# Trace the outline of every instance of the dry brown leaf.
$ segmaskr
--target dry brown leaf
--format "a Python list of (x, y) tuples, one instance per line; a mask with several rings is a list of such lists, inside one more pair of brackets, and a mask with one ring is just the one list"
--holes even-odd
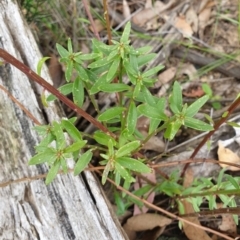
[(193, 35), (193, 31), (192, 28), (188, 22), (187, 22), (185, 17), (183, 16), (179, 17), (176, 17), (174, 24), (174, 25), (183, 35), (183, 36), (187, 38), (192, 36)]
[[(240, 164), (240, 159), (238, 155), (229, 149), (224, 147), (223, 143), (220, 141), (218, 141), (218, 155), (219, 161), (222, 161), (236, 164)], [(239, 171), (240, 169), (240, 168), (232, 166), (230, 166), (226, 164), (219, 163), (219, 164), (222, 168), (226, 168), (228, 170), (235, 171)]]
[(187, 63), (183, 64), (180, 64), (179, 67), (177, 74), (177, 78), (178, 77), (182, 75), (187, 75), (190, 81), (196, 80), (196, 81), (200, 80), (198, 78), (198, 73), (196, 67), (192, 64)]
[(136, 236), (136, 232), (140, 231), (144, 231), (152, 229), (156, 227), (164, 227), (168, 225), (172, 222), (172, 220), (166, 217), (156, 214), (144, 213), (146, 214), (140, 214), (129, 218), (125, 225), (124, 224), (123, 228), (127, 234), (130, 240), (134, 240)]
[(209, 25), (213, 22), (211, 21), (210, 20), (212, 9), (213, 8), (209, 7), (207, 8), (206, 8), (202, 11), (200, 13), (198, 17), (199, 23), (199, 31), (200, 39), (203, 39), (204, 34), (202, 33), (204, 33), (204, 29), (207, 28), (205, 27)]
[(186, 20), (190, 25), (192, 28), (193, 32), (197, 33), (198, 31), (198, 18), (197, 14), (192, 7), (186, 12)]
[(49, 71), (49, 73), (53, 82), (54, 87), (57, 88), (60, 86), (63, 80), (63, 70), (61, 64), (59, 62), (57, 57), (53, 54), (51, 54), (51, 56), (48, 67)]
[[(236, 235), (237, 233), (237, 227), (233, 217), (232, 214), (221, 214), (222, 218), (222, 221), (220, 225), (219, 224), (219, 228), (220, 230), (229, 234)], [(217, 203), (217, 208), (222, 208), (223, 206), (223, 204), (221, 203)]]
[[(154, 6), (150, 8), (146, 8), (139, 12), (135, 15), (133, 16), (132, 21), (137, 25), (141, 27), (145, 25), (147, 22), (156, 17), (161, 13), (171, 7), (176, 1), (177, 0), (171, 0), (166, 4), (165, 4), (159, 1), (155, 1), (155, 2)], [(147, 5), (148, 7), (148, 4)]]
[(194, 84), (190, 85), (187, 89), (183, 91), (183, 95), (187, 97), (200, 97), (204, 95), (205, 95), (205, 94), (201, 86), (197, 85), (192, 85)]
[(169, 68), (160, 74), (158, 76), (158, 80), (155, 84), (154, 87), (157, 88), (161, 87), (162, 85), (167, 83), (171, 81), (175, 76), (177, 69), (176, 67), (169, 67)]
[[(140, 214), (145, 213), (150, 209), (145, 206), (144, 206), (140, 209), (135, 203), (133, 214), (134, 216)], [(153, 183), (156, 183), (156, 177), (154, 169), (153, 168), (151, 173), (144, 174), (140, 174), (143, 176), (147, 179)], [(138, 178), (136, 182), (134, 184), (134, 190), (138, 190), (141, 187), (145, 186), (148, 183), (141, 178)], [(150, 193), (146, 193), (147, 198), (146, 199), (148, 202), (153, 203), (155, 196), (155, 192), (153, 191)]]
[[(183, 223), (183, 229), (185, 233), (189, 240), (211, 240), (211, 239), (207, 233), (203, 230), (194, 226), (190, 225), (186, 223)], [(194, 177), (193, 175), (193, 171), (191, 167), (189, 167), (185, 173), (183, 185), (185, 187), (189, 187), (193, 181)], [(193, 207), (191, 203), (184, 199), (184, 200), (181, 201), (183, 205), (185, 210), (185, 214), (195, 213)], [(197, 217), (184, 217), (184, 219), (185, 219), (199, 225), (201, 225)]]
[[(102, 22), (101, 20), (97, 19), (94, 20), (94, 21), (97, 33), (98, 32), (100, 32), (105, 29), (105, 27)], [(90, 24), (89, 29), (93, 32), (94, 32), (92, 27)]]
[(131, 12), (128, 4), (126, 0), (123, 0), (123, 4), (122, 2), (123, 8), (123, 14), (124, 18), (130, 18), (131, 14)]

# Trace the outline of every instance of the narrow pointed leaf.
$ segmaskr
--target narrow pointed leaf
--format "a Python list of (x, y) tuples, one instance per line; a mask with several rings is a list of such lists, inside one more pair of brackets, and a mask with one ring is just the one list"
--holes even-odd
[(171, 110), (175, 113), (181, 112), (182, 108), (182, 92), (180, 84), (176, 81), (175, 81), (173, 86), (173, 90), (171, 96), (169, 100), (170, 104)]
[(40, 164), (46, 162), (53, 162), (54, 159), (56, 159), (56, 153), (52, 148), (48, 148), (46, 149), (45, 150), (45, 151), (38, 154), (33, 157), (29, 160), (28, 165), (33, 165)]
[(130, 20), (126, 25), (123, 32), (121, 37), (120, 42), (124, 42), (128, 41), (131, 29), (131, 25)]
[(64, 120), (66, 119), (62, 120), (62, 124), (64, 128), (68, 133), (74, 140), (75, 141), (83, 140), (82, 139), (82, 137), (78, 129), (75, 127), (73, 123), (68, 120)]
[(131, 101), (128, 112), (126, 124), (128, 125), (126, 126), (129, 134), (133, 134), (136, 128), (137, 120), (138, 116), (137, 111), (137, 109), (134, 102), (132, 101)]
[(37, 74), (40, 75), (41, 75), (41, 70), (44, 63), (49, 59), (51, 58), (49, 57), (44, 57), (41, 59), (40, 60), (37, 65)]
[(71, 153), (79, 150), (84, 146), (86, 145), (87, 141), (86, 140), (82, 141), (76, 142), (72, 144), (64, 149), (64, 153)]
[[(72, 91), (73, 83), (67, 83), (57, 89), (64, 95), (67, 95), (71, 93)], [(51, 94), (47, 97), (47, 101), (52, 101), (58, 98), (54, 95), (52, 94)]]
[(92, 155), (93, 155), (91, 150), (88, 150), (88, 151), (81, 155), (76, 164), (74, 168), (74, 175), (77, 175), (85, 169), (91, 160), (92, 159)]
[(116, 161), (115, 166), (115, 171), (119, 173), (122, 178), (128, 182), (135, 182), (135, 180), (125, 168), (118, 163)]
[(137, 107), (137, 108), (141, 114), (142, 114), (147, 117), (152, 118), (150, 119), (164, 120), (164, 121), (168, 119), (166, 115), (162, 112), (162, 109), (159, 109), (146, 104), (143, 104)]
[(119, 157), (121, 158), (117, 158), (116, 161), (117, 162), (125, 168), (138, 172), (145, 173), (150, 173), (151, 171), (151, 169), (143, 163), (133, 158), (127, 157)]
[(117, 158), (128, 155), (133, 151), (137, 149), (140, 145), (140, 141), (134, 141), (129, 143), (128, 143), (121, 147), (117, 150), (116, 155)]
[(121, 83), (113, 83), (109, 84), (107, 83), (102, 85), (98, 88), (102, 91), (110, 93), (118, 92), (127, 91), (125, 90), (130, 90), (131, 88), (131, 87), (125, 84)]
[(153, 68), (152, 68), (141, 75), (145, 78), (149, 77), (157, 73), (165, 67), (161, 65), (160, 65), (158, 66), (157, 66)]
[(68, 57), (70, 54), (66, 49), (57, 43), (56, 46), (58, 52), (62, 58), (68, 58)]
[(120, 61), (120, 58), (118, 58), (114, 60), (111, 65), (108, 71), (107, 78), (107, 82), (110, 82), (112, 80), (116, 73), (117, 73)]
[(82, 80), (81, 81), (80, 77), (77, 77), (74, 82), (73, 85), (72, 94), (73, 92), (73, 98), (74, 102), (77, 106), (82, 107), (84, 100), (84, 88)]
[(187, 109), (186, 112), (186, 116), (191, 117), (193, 117), (206, 102), (208, 101), (209, 97), (210, 96), (206, 95), (193, 102)]
[(98, 120), (101, 121), (105, 121), (115, 118), (120, 115), (125, 111), (125, 108), (123, 107), (113, 107), (106, 110), (106, 111), (99, 115)]
[(210, 125), (200, 120), (189, 117), (185, 117), (184, 124), (186, 126), (197, 130), (204, 131), (209, 131), (213, 130), (213, 127)]
[(56, 137), (56, 141), (58, 148), (63, 148), (65, 146), (66, 142), (64, 134), (62, 129), (61, 124), (58, 123), (54, 121), (52, 124), (54, 126), (52, 127), (53, 133)]
[(45, 182), (47, 185), (51, 183), (58, 173), (61, 163), (62, 162), (58, 161), (54, 163), (50, 169), (47, 175)]

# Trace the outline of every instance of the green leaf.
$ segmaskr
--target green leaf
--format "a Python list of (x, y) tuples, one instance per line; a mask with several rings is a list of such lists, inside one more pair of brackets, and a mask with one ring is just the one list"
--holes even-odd
[(105, 167), (102, 175), (102, 184), (104, 185), (105, 184), (109, 173), (111, 168), (111, 162), (109, 161)]
[(124, 43), (128, 41), (131, 29), (131, 25), (130, 20), (125, 26), (124, 30), (121, 37), (120, 42)]
[(208, 85), (210, 84), (204, 83), (202, 84), (202, 88), (205, 94), (206, 94), (210, 97), (214, 96), (213, 95), (211, 87)]
[(238, 127), (239, 129), (240, 125), (238, 123), (234, 122), (228, 122), (225, 124), (229, 124), (227, 125), (234, 127)]
[[(114, 141), (115, 140), (108, 135), (107, 134), (100, 131), (96, 131), (93, 136), (93, 137), (99, 144), (103, 145), (108, 146), (108, 142), (110, 138), (111, 139)], [(114, 146), (116, 143), (117, 142), (114, 142)]]
[(68, 172), (68, 168), (66, 160), (64, 157), (61, 157), (60, 159), (61, 167), (64, 173), (66, 174)]
[(100, 91), (100, 87), (104, 85), (104, 84), (108, 84), (106, 80), (107, 73), (106, 75), (106, 73), (104, 74), (96, 81), (92, 87), (91, 86), (90, 93), (91, 95), (95, 94)]
[(92, 159), (92, 155), (93, 155), (91, 150), (88, 150), (88, 151), (81, 155), (76, 164), (74, 168), (74, 174), (75, 176), (79, 174), (84, 170), (91, 160)]
[[(73, 84), (74, 83), (67, 83), (57, 89), (64, 95), (67, 95), (71, 93), (72, 92)], [(47, 97), (47, 101), (49, 102), (54, 100), (58, 98), (54, 95), (52, 94), (51, 94)]]
[(184, 125), (191, 128), (202, 131), (209, 131), (213, 130), (213, 127), (210, 125), (200, 120), (189, 117), (186, 116), (184, 121)]
[(72, 60), (68, 60), (67, 62), (65, 74), (66, 81), (69, 82), (71, 80), (73, 68), (73, 61)]
[(136, 49), (136, 54), (140, 55), (145, 54), (151, 51), (153, 48), (152, 46), (146, 46)]
[(131, 87), (125, 84), (121, 83), (113, 83), (109, 84), (107, 83), (102, 85), (98, 88), (102, 91), (110, 93), (120, 92), (124, 91), (132, 89), (131, 88)]
[(147, 104), (142, 104), (137, 107), (138, 111), (145, 116), (146, 116), (152, 119), (162, 120), (164, 121), (168, 120), (167, 116), (162, 112), (163, 110), (164, 109), (159, 109), (151, 106)]
[(127, 129), (129, 134), (133, 134), (136, 128), (137, 118), (138, 118), (137, 109), (134, 102), (132, 100), (129, 106), (127, 118), (126, 125)]
[(68, 44), (67, 42), (68, 47), (68, 51), (71, 55), (73, 52), (72, 43), (70, 38), (68, 38)]
[(161, 65), (160, 65), (158, 66), (157, 66), (153, 68), (152, 68), (144, 73), (142, 75), (143, 78), (146, 78), (151, 76), (157, 73), (165, 67)]
[(173, 86), (173, 90), (171, 95), (169, 99), (171, 111), (172, 110), (174, 114), (181, 112), (182, 108), (182, 93), (180, 85), (177, 81), (175, 81)]
[(217, 180), (217, 184), (218, 186), (222, 183), (223, 175), (225, 171), (224, 167), (219, 173)]
[(210, 96), (206, 95), (193, 102), (187, 109), (186, 112), (186, 116), (191, 117), (193, 117), (206, 102), (208, 101), (209, 97)]
[(128, 155), (133, 151), (137, 149), (140, 145), (140, 141), (134, 141), (129, 143), (128, 143), (125, 145), (121, 147), (117, 150), (116, 155), (117, 158), (122, 157)]
[(236, 182), (235, 177), (234, 179), (231, 175), (225, 174), (225, 176), (228, 180), (234, 187), (235, 189), (239, 189), (239, 185), (237, 181)]
[(89, 80), (89, 77), (86, 71), (80, 64), (74, 63), (74, 67), (77, 71), (79, 76), (78, 77), (82, 80), (86, 82)]
[(142, 86), (140, 82), (136, 82), (138, 83), (136, 84), (133, 92), (133, 98), (137, 98), (141, 90), (141, 86)]
[(117, 72), (119, 66), (120, 60), (120, 58), (115, 59), (112, 63), (112, 64), (109, 69), (107, 75), (107, 82), (110, 82), (113, 78)]
[(147, 64), (147, 63), (151, 61), (155, 58), (157, 54), (153, 53), (151, 53), (143, 56), (139, 56), (138, 59), (138, 66), (140, 67)]
[(164, 137), (170, 141), (174, 138), (180, 128), (182, 124), (182, 122), (181, 121), (177, 119), (178, 120), (173, 121), (169, 123), (166, 130), (164, 134)]
[(45, 149), (45, 151), (38, 154), (33, 157), (29, 160), (28, 165), (33, 165), (40, 164), (46, 162), (54, 162), (54, 161), (56, 158), (56, 150), (55, 152), (53, 148), (49, 148)]
[(73, 85), (72, 94), (73, 92), (73, 98), (74, 102), (77, 106), (82, 107), (84, 100), (84, 88), (82, 80), (81, 81), (80, 77), (77, 77), (74, 82)]
[(101, 56), (101, 54), (97, 53), (90, 53), (88, 54), (80, 54), (74, 57), (74, 61), (79, 62), (77, 63), (82, 63), (82, 61), (91, 60), (97, 58)]
[(161, 121), (161, 120), (154, 119), (150, 119), (150, 121), (148, 133), (150, 134), (154, 132), (158, 127)]
[(107, 57), (106, 57), (102, 59), (101, 59), (91, 63), (91, 64), (88, 65), (89, 68), (98, 68), (105, 65), (109, 63), (110, 61), (107, 60)]
[(117, 162), (125, 168), (138, 172), (143, 173), (150, 173), (151, 171), (151, 169), (147, 166), (138, 160), (134, 159), (135, 158), (125, 157), (120, 157), (116, 159), (116, 163)]
[(61, 163), (62, 162), (58, 161), (54, 163), (50, 169), (48, 173), (45, 181), (46, 185), (50, 184), (56, 176), (58, 173)]
[(53, 133), (56, 137), (56, 141), (57, 147), (58, 149), (62, 149), (65, 146), (66, 142), (64, 134), (62, 129), (61, 124), (60, 124), (55, 121), (52, 123), (53, 127), (52, 126)]
[(68, 57), (70, 54), (66, 49), (57, 43), (56, 46), (57, 50), (61, 57), (62, 58), (68, 58)]
[(125, 168), (118, 163), (116, 161), (115, 166), (115, 172), (118, 172), (122, 178), (128, 182), (135, 182), (135, 180)]
[(126, 109), (127, 108), (121, 107), (114, 107), (107, 109), (107, 110), (98, 116), (98, 120), (101, 121), (107, 121), (116, 117), (117, 116), (121, 115)]
[(76, 141), (82, 140), (82, 137), (79, 131), (74, 125), (73, 123), (68, 120), (63, 119), (62, 121), (62, 125), (64, 128), (75, 142)]
[(84, 146), (85, 146), (87, 142), (86, 140), (84, 141), (74, 142), (74, 143), (64, 149), (64, 153), (72, 153), (79, 150)]
[(148, 105), (153, 106), (156, 104), (155, 98), (154, 97), (145, 85), (144, 87), (143, 85), (142, 92), (144, 96), (145, 101)]
[(40, 59), (37, 65), (37, 74), (40, 75), (41, 75), (41, 70), (43, 65), (46, 61), (47, 60), (51, 58), (49, 57), (44, 57)]

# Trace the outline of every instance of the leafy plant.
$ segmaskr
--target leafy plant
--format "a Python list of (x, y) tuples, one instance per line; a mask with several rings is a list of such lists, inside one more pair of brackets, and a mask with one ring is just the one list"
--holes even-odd
[[(145, 173), (151, 172), (151, 170), (146, 164), (145, 160), (135, 156), (133, 153), (139, 151), (144, 143), (153, 135), (160, 131), (164, 131), (164, 137), (169, 140), (173, 139), (179, 129), (182, 125), (202, 131), (208, 131), (213, 129), (211, 125), (198, 120), (193, 117), (206, 102), (209, 96), (204, 96), (188, 106), (182, 102), (182, 92), (178, 82), (174, 83), (172, 92), (169, 99), (161, 98), (156, 98), (149, 90), (156, 80), (153, 76), (163, 68), (163, 66), (158, 66), (146, 71), (142, 71), (143, 67), (155, 57), (155, 54), (149, 52), (151, 47), (145, 47), (134, 49), (130, 44), (129, 36), (131, 27), (129, 22), (125, 28), (119, 42), (114, 40), (112, 45), (107, 45), (94, 39), (92, 41), (92, 53), (86, 54), (79, 52), (73, 52), (72, 44), (70, 39), (68, 40), (67, 49), (57, 43), (57, 49), (61, 57), (60, 61), (66, 65), (66, 71), (65, 73), (67, 84), (59, 88), (59, 91), (64, 94), (72, 93), (74, 103), (81, 108), (85, 99), (85, 89), (96, 108), (98, 107), (94, 100), (93, 95), (99, 92), (114, 93), (119, 96), (116, 106), (110, 108), (103, 112), (98, 109), (99, 114), (97, 118), (99, 122), (106, 126), (114, 132), (118, 132), (118, 136), (111, 138), (107, 132), (97, 131), (91, 136), (105, 151), (100, 154), (102, 158), (100, 164), (104, 166), (102, 181), (104, 185), (108, 176), (113, 178), (118, 186), (121, 182), (121, 178), (124, 182), (124, 186), (128, 186), (135, 181), (134, 172)], [(74, 173), (78, 175), (91, 160), (93, 148), (87, 146), (87, 140), (84, 140), (84, 133), (77, 130), (73, 123), (73, 120), (62, 120), (60, 123), (54, 122), (49, 126), (43, 126), (36, 128), (44, 137), (41, 143), (36, 148), (38, 154), (30, 160), (29, 164), (37, 164), (45, 162), (51, 166), (45, 183), (50, 183), (54, 178), (60, 168), (67, 173), (67, 158), (73, 158), (76, 162)], [(136, 128), (137, 119), (142, 115), (147, 116), (150, 120), (149, 134), (145, 138)], [(170, 117), (165, 114), (166, 103), (167, 101), (172, 112)], [(73, 142), (70, 146), (67, 144), (65, 132)], [(77, 71), (77, 77), (71, 82), (73, 71)], [(47, 96), (47, 101), (51, 101), (55, 99), (54, 95)], [(123, 78), (129, 79), (128, 84)]]
[[(127, 189), (136, 181), (136, 173), (150, 173), (151, 169), (148, 165), (146, 160), (139, 152), (144, 144), (154, 135), (162, 131), (165, 139), (171, 141), (175, 136), (181, 126), (203, 131), (210, 131), (214, 128), (209, 124), (194, 118), (196, 114), (209, 98), (209, 94), (198, 99), (189, 106), (183, 103), (181, 86), (178, 82), (174, 82), (170, 96), (165, 98), (157, 98), (149, 90), (156, 80), (156, 74), (164, 67), (160, 65), (146, 71), (143, 68), (156, 57), (154, 53), (149, 53), (151, 48), (146, 46), (136, 49), (130, 44), (129, 36), (131, 27), (128, 22), (119, 41), (112, 40), (112, 46), (94, 39), (92, 41), (92, 52), (88, 54), (73, 51), (71, 40), (68, 40), (67, 49), (57, 43), (57, 49), (61, 57), (60, 61), (67, 66), (65, 74), (67, 83), (58, 89), (64, 95), (72, 94), (76, 107), (82, 107), (87, 94), (98, 114), (95, 121), (105, 127), (95, 131), (93, 135), (88, 135), (78, 130), (74, 124), (76, 118), (63, 119), (59, 122), (54, 122), (49, 125), (36, 127), (43, 140), (36, 147), (37, 154), (28, 161), (30, 165), (45, 163), (49, 165), (50, 169), (46, 178), (46, 184), (51, 183), (61, 169), (65, 173), (69, 172), (67, 161), (71, 159), (75, 160), (74, 175), (80, 174), (92, 160), (94, 150), (99, 149), (101, 159), (99, 163), (103, 167), (102, 178), (103, 185), (110, 177), (116, 185), (120, 185)], [(195, 180), (192, 186), (186, 189), (179, 183), (181, 179), (179, 173), (173, 172), (168, 178), (164, 179), (155, 186), (146, 185), (134, 192), (136, 196), (146, 198), (149, 191), (160, 192), (174, 198), (181, 207), (181, 198), (187, 198), (193, 205), (195, 210), (199, 210), (200, 205), (207, 199), (210, 209), (216, 208), (216, 191), (225, 206), (231, 206), (235, 204), (230, 192), (238, 186), (238, 179), (225, 175), (229, 182), (222, 182), (223, 171), (221, 172), (218, 183), (214, 185), (209, 179), (203, 178)], [(95, 95), (100, 92), (116, 94), (116, 105), (101, 112), (95, 100)], [(125, 194), (115, 191), (114, 195), (119, 214), (123, 212), (133, 203), (137, 204), (141, 207), (143, 203), (129, 196), (124, 199)], [(143, 136), (137, 128), (137, 121), (142, 115), (149, 119), (148, 136)], [(51, 94), (42, 98), (49, 102), (55, 100), (56, 96)], [(43, 58), (38, 65), (38, 73), (40, 73), (42, 64), (47, 58)], [(89, 137), (97, 143), (93, 146), (89, 144)], [(167, 108), (172, 111), (170, 116), (165, 113)], [(71, 78), (76, 75), (75, 79)]]

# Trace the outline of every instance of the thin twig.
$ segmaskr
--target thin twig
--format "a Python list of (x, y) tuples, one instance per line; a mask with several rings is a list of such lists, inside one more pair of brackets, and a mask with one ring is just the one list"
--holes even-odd
[(102, 124), (82, 109), (76, 105), (69, 99), (61, 93), (46, 81), (41, 77), (24, 64), (22, 63), (10, 54), (4, 50), (0, 48), (0, 57), (2, 57), (6, 62), (11, 64), (27, 75), (28, 77), (40, 85), (55, 96), (61, 101), (65, 104), (71, 109), (82, 116), (87, 120), (94, 125), (99, 129), (108, 134), (114, 138), (116, 138), (115, 134), (110, 131)]
[(104, 13), (104, 17), (106, 21), (107, 32), (108, 38), (108, 42), (110, 46), (112, 43), (112, 39), (111, 28), (109, 18), (108, 8), (107, 4), (107, 0), (103, 0)]
[(14, 97), (12, 97), (14, 96), (10, 94), (9, 91), (2, 86), (0, 84), (0, 89), (2, 89), (14, 103), (18, 105), (23, 112), (25, 112), (26, 115), (37, 125), (41, 125), (41, 123), (32, 115), (30, 111), (29, 111)]
[(90, 11), (89, 6), (87, 2), (87, 0), (83, 0), (84, 7), (86, 11), (88, 17), (91, 23), (95, 37), (100, 41), (100, 37), (98, 32), (94, 21), (92, 15)]

